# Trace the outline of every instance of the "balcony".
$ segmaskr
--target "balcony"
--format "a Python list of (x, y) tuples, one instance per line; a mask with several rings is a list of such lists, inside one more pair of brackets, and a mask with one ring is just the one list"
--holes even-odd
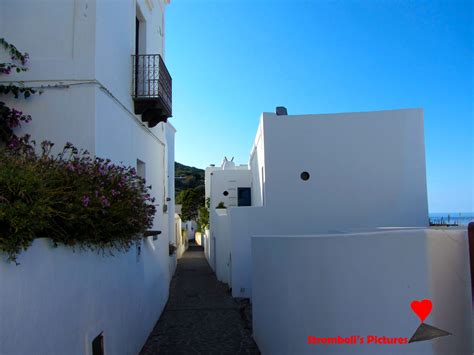
[(154, 127), (160, 122), (166, 122), (168, 118), (172, 116), (172, 79), (160, 54), (150, 54), (148, 55), (132, 55), (133, 71), (132, 75), (133, 79), (132, 86), (132, 97), (134, 101), (134, 110), (135, 114), (142, 115), (142, 121), (147, 123), (149, 127)]

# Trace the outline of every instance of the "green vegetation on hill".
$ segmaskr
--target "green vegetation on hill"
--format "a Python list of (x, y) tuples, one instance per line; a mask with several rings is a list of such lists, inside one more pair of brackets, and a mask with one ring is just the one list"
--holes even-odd
[(176, 203), (182, 205), (181, 214), (182, 220), (198, 220), (199, 209), (204, 205), (205, 188), (204, 185), (205, 174), (204, 170), (193, 167), (191, 167), (175, 162), (175, 187)]
[(188, 166), (175, 162), (175, 195), (177, 196), (182, 191), (188, 189), (193, 189), (202, 186), (202, 190), (204, 188), (205, 170), (197, 168)]

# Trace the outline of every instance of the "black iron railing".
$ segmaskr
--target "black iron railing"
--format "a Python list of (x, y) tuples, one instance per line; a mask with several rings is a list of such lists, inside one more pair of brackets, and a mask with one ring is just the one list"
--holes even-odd
[(171, 116), (172, 112), (172, 79), (160, 54), (148, 54), (146, 55), (132, 55), (133, 68), (132, 97), (137, 100), (151, 100), (155, 99), (160, 100), (163, 107), (163, 110), (166, 116)]

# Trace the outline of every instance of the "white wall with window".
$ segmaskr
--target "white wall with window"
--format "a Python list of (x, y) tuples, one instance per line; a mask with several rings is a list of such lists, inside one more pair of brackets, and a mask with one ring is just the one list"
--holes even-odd
[[(136, 167), (152, 187), (151, 193), (158, 203), (153, 229), (162, 231), (157, 239), (148, 238), (143, 241), (140, 258), (135, 249), (112, 258), (105, 258), (89, 253), (74, 254), (60, 248), (55, 250), (45, 241), (38, 241), (25, 255), (20, 266), (4, 266), (1, 276), (5, 292), (22, 293), (24, 297), (16, 299), (16, 303), (7, 303), (5, 294), (0, 299), (0, 312), (2, 316), (0, 327), (0, 353), (46, 353), (50, 354), (89, 353), (92, 339), (103, 331), (106, 352), (116, 354), (138, 353), (164, 307), (168, 296), (171, 268), (175, 267), (175, 261), (168, 254), (170, 241), (174, 241), (174, 127), (168, 122), (162, 122), (150, 129), (134, 111), (134, 102), (131, 95), (133, 70), (132, 56), (136, 46), (136, 18), (140, 19), (139, 45), (142, 53), (164, 55), (165, 11), (168, 0), (98, 0), (94, 1), (78, 0), (5, 0), (0, 2), (0, 32), (7, 41), (30, 54), (29, 71), (2, 78), (8, 80), (24, 82), (28, 86), (43, 87), (43, 94), (26, 100), (12, 100), (12, 106), (30, 114), (33, 120), (18, 133), (30, 133), (36, 141), (51, 140), (59, 150), (67, 141), (98, 156), (110, 159), (114, 162)], [(27, 342), (20, 334), (31, 334)]]
[(249, 206), (252, 204), (252, 174), (247, 165), (237, 165), (233, 162), (225, 159), (221, 167), (210, 167), (206, 169), (206, 196), (210, 198), (209, 231), (209, 242), (204, 244), (205, 249), (205, 254), (208, 258), (209, 263), (216, 273), (218, 280), (226, 283), (230, 282), (231, 255), (230, 246), (230, 236), (228, 232), (229, 224), (226, 211), (216, 208), (221, 204), (227, 209), (238, 207)]
[(369, 112), (311, 115), (277, 115), (273, 113), (263, 113), (249, 160), (252, 183), (252, 206), (228, 209), (230, 243), (232, 292), (234, 297), (251, 297), (251, 235), (303, 234), (322, 233), (344, 228), (397, 227), (427, 227), (428, 221), (423, 124), (423, 112), (420, 108)]

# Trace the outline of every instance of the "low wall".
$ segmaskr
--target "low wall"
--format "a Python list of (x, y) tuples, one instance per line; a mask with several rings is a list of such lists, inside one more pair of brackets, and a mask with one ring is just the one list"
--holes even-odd
[[(469, 260), (466, 230), (396, 229), (354, 233), (304, 236), (257, 236), (252, 238), (252, 279), (253, 325), (254, 337), (262, 354), (318, 353), (411, 354), (471, 354), (471, 299)], [(412, 300), (430, 299), (433, 303), (432, 313), (424, 322), (453, 334), (432, 340), (408, 344), (388, 345), (366, 344), (308, 344), (308, 337), (330, 337), (369, 336), (410, 338), (421, 323), (410, 307)]]
[(267, 209), (263, 207), (239, 207), (227, 209), (230, 221), (228, 229), (229, 230), (231, 261), (231, 279), (232, 297), (252, 298), (252, 266), (251, 237), (254, 235), (285, 233), (285, 228), (291, 229), (296, 233), (305, 233), (300, 229), (301, 225), (293, 223), (287, 218), (281, 217), (277, 218), (269, 214)]
[(6, 262), (4, 255), (0, 259), (0, 354), (5, 355), (28, 354), (48, 355), (79, 354), (92, 354), (92, 340), (103, 331), (105, 354), (137, 354), (140, 350), (161, 314), (168, 298), (170, 271), (168, 251), (168, 238), (160, 236), (155, 242), (151, 236), (142, 241), (139, 254), (134, 246), (128, 253), (114, 252), (114, 256), (102, 256), (95, 252), (75, 250), (61, 246), (53, 248), (49, 239), (37, 239), (29, 249), (18, 257), (19, 265)]
[(207, 228), (202, 235), (202, 245), (204, 249), (204, 254), (205, 256), (207, 261), (209, 262), (210, 258), (209, 252), (210, 250), (210, 243), (209, 238), (210, 232)]
[(202, 240), (202, 236), (201, 232), (196, 232), (195, 235), (195, 241), (198, 246), (202, 246), (203, 245)]
[(229, 284), (230, 280), (230, 269), (231, 265), (230, 254), (230, 234), (229, 225), (230, 221), (227, 213), (227, 209), (215, 209), (212, 213), (213, 215), (213, 227), (212, 232), (215, 239), (214, 247), (215, 263), (216, 268), (215, 271), (217, 279), (222, 282)]
[(178, 256), (177, 258), (178, 249), (176, 249), (176, 250), (171, 256), (170, 254), (168, 258), (169, 260), (169, 274), (170, 272), (169, 278), (172, 279), (176, 271), (177, 267), (177, 262)]
[(179, 215), (175, 214), (175, 226), (174, 224), (176, 239), (176, 243), (177, 249), (176, 251), (177, 259), (180, 259), (183, 255), (187, 249), (188, 245), (187, 236), (183, 235), (181, 225), (182, 227), (181, 217), (180, 219)]

